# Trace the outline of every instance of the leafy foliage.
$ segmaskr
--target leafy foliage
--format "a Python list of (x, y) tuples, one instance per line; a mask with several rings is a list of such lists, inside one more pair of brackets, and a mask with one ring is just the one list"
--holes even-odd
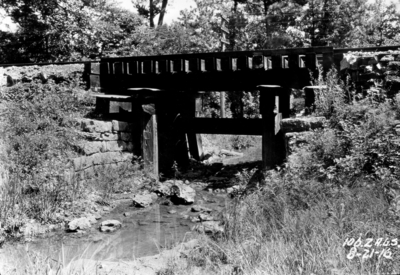
[(40, 82), (22, 83), (6, 89), (1, 99), (7, 103), (7, 111), (4, 118), (3, 136), (7, 151), (6, 159), (10, 177), (8, 182), (1, 187), (0, 220), (2, 224), (2, 228), (10, 233), (21, 226), (26, 218), (33, 218), (43, 221), (53, 220), (56, 209), (61, 206), (64, 202), (78, 198), (82, 195), (82, 186), (77, 185), (70, 177), (67, 161), (72, 156), (75, 147), (74, 143), (78, 138), (73, 128), (75, 123), (74, 118), (88, 112), (88, 101), (84, 91), (79, 86), (79, 81), (55, 85), (51, 80), (44, 84)]
[[(1, 62), (27, 62), (50, 61), (79, 60), (97, 57), (119, 46), (119, 41), (135, 29), (135, 27), (143, 23), (137, 15), (110, 5), (105, 1), (59, 0), (46, 1), (7, 0), (2, 1), (1, 5), (19, 26), (17, 32), (13, 34), (1, 33), (7, 40), (3, 54), (5, 58)], [(18, 51), (12, 50), (18, 47)], [(12, 52), (15, 56), (7, 53)]]
[(366, 94), (355, 94), (349, 87), (345, 87), (333, 70), (327, 74), (326, 79), (319, 78), (319, 85), (325, 84), (327, 88), (316, 94), (316, 112), (329, 118), (325, 129), (319, 130), (309, 137), (308, 144), (301, 148), (289, 158), (288, 167), (306, 179), (316, 178), (328, 181), (338, 185), (347, 185), (354, 186), (362, 183), (358, 181), (360, 178), (386, 182), (387, 186), (381, 186), (389, 193), (394, 187), (397, 191), (398, 186), (394, 183), (399, 179), (398, 168), (400, 164), (400, 156), (397, 152), (400, 148), (400, 141), (392, 125), (396, 125), (396, 115), (398, 111), (398, 104), (396, 100), (387, 98), (385, 90), (375, 87), (370, 88)]

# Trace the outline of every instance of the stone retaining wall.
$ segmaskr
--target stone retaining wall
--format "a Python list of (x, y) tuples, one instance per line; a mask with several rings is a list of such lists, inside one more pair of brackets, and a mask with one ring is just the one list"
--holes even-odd
[(107, 174), (113, 171), (117, 171), (125, 167), (131, 163), (133, 158), (133, 147), (131, 131), (132, 131), (132, 125), (126, 122), (113, 120), (114, 121), (103, 121), (91, 119), (82, 119), (77, 122), (79, 122), (81, 131), (80, 134), (84, 137), (84, 141), (77, 145), (80, 150), (81, 156), (71, 159), (74, 177), (78, 181), (86, 181), (94, 178), (102, 173)]
[(326, 121), (325, 117), (298, 117), (296, 118), (292, 118), (282, 119), (281, 124), (281, 130), (284, 134), (284, 141), (285, 145), (286, 157), (287, 157), (293, 152), (302, 144), (307, 143), (307, 138), (313, 133), (310, 131), (323, 127)]
[(38, 79), (44, 82), (50, 79), (57, 81), (61, 81), (65, 79), (70, 75), (78, 73), (79, 74), (84, 74), (84, 64), (67, 64), (63, 65), (48, 65), (40, 66), (36, 65), (26, 66), (16, 66), (8, 67), (4, 68), (0, 67), (0, 86), (12, 86), (20, 82), (30, 82), (34, 80), (34, 79)]

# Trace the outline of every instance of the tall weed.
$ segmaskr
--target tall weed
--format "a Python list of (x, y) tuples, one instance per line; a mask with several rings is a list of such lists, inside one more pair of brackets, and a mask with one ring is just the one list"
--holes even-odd
[(382, 198), (382, 192), (372, 187), (351, 189), (346, 187), (342, 188), (313, 181), (299, 181), (286, 175), (273, 174), (267, 177), (267, 185), (241, 200), (236, 199), (231, 202), (223, 217), (225, 233), (222, 237), (202, 242), (201, 247), (188, 257), (191, 266), (201, 266), (210, 274), (356, 274), (373, 274), (387, 272), (395, 272), (400, 267), (397, 261), (399, 255), (397, 248), (392, 250), (392, 259), (374, 257), (368, 258), (357, 257), (351, 258), (350, 246), (343, 245), (347, 238), (384, 238), (395, 238), (398, 230), (387, 210), (389, 206)]
[(314, 86), (319, 86), (324, 88), (314, 90), (315, 94), (315, 110), (316, 114), (330, 118), (336, 113), (340, 112), (345, 103), (351, 101), (353, 97), (348, 87), (344, 85), (343, 81), (339, 77), (336, 69), (334, 68), (328, 71), (325, 75), (320, 64), (318, 67), (318, 78), (311, 81)]
[[(1, 130), (6, 148), (6, 153), (3, 157), (10, 175), (9, 182), (1, 186), (0, 219), (3, 230), (10, 234), (24, 223), (26, 219), (37, 219), (41, 221), (51, 220), (55, 210), (63, 202), (82, 195), (83, 190), (68, 178), (68, 169), (67, 164), (69, 157), (73, 156), (75, 147), (74, 143), (79, 139), (73, 128), (75, 118), (81, 116), (91, 106), (91, 101), (86, 98), (84, 90), (79, 88), (78, 82), (74, 81), (68, 84), (55, 84), (51, 80), (46, 83), (35, 82), (18, 84), (8, 89), (3, 93), (1, 99), (7, 106), (7, 111), (3, 119), (4, 124)], [(14, 221), (15, 217), (20, 217), (19, 222)]]

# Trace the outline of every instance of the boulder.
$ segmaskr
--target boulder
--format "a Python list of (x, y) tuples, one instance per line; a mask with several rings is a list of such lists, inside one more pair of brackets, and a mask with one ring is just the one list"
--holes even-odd
[(43, 83), (47, 82), (48, 78), (48, 76), (45, 72), (41, 72), (37, 74), (36, 77), (36, 78), (40, 79)]
[(122, 227), (122, 225), (120, 221), (116, 220), (105, 220), (107, 221), (103, 221), (100, 225), (100, 231), (102, 232), (106, 232), (110, 233), (115, 231)]
[(13, 76), (9, 75), (6, 76), (7, 86), (9, 87), (14, 85), (18, 82), (17, 81)]
[(224, 233), (224, 228), (220, 225), (219, 221), (205, 221), (200, 224), (193, 226), (191, 230), (193, 231), (197, 231), (201, 233), (212, 234)]
[(203, 213), (202, 213), (200, 214), (199, 215), (199, 219), (202, 221), (213, 221), (214, 219), (215, 218), (211, 215)]
[(200, 222), (201, 221), (199, 217), (195, 216), (191, 217), (190, 216), (190, 221), (194, 223)]
[(191, 207), (191, 211), (194, 212), (205, 212), (209, 213), (213, 210), (206, 207), (199, 205), (195, 205)]
[(85, 217), (80, 217), (82, 218), (75, 219), (69, 222), (68, 225), (68, 230), (72, 232), (76, 232), (79, 230), (83, 230), (87, 229), (91, 227), (91, 224), (89, 219)]
[(133, 199), (133, 205), (137, 207), (147, 207), (151, 205), (156, 198), (155, 198), (154, 194), (141, 194), (143, 195), (137, 194), (139, 195), (135, 195), (132, 199)]
[(85, 217), (89, 220), (89, 221), (91, 224), (95, 224), (97, 221), (96, 215), (90, 214)]
[(160, 196), (170, 196), (171, 194), (171, 187), (174, 185), (172, 181), (167, 181), (163, 183), (158, 183), (152, 188), (152, 192), (153, 192), (159, 195)]
[(177, 183), (171, 187), (171, 196), (172, 196), (171, 200), (176, 204), (191, 204), (194, 202), (196, 194), (195, 190), (189, 186), (185, 185), (181, 183)]

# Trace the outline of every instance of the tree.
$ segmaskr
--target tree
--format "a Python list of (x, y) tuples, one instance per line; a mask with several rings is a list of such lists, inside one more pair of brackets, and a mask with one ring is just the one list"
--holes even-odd
[(193, 46), (193, 52), (221, 51), (221, 45), (220, 41), (221, 37), (221, 19), (219, 14), (223, 14), (225, 15), (229, 14), (232, 7), (233, 2), (229, 2), (221, 0), (195, 0), (197, 7), (190, 10), (181, 11), (181, 16), (179, 19), (180, 24), (191, 34), (190, 39)]
[(393, 3), (387, 6), (382, 2), (384, 1), (380, 0), (367, 6), (367, 13), (360, 27), (362, 35), (364, 33), (364, 44), (369, 45), (376, 46), (391, 45), (400, 43), (400, 14)]
[(366, 5), (366, 0), (309, 0), (296, 20), (296, 27), (307, 33), (311, 41), (311, 46), (324, 46), (329, 45), (339, 47), (345, 46), (351, 39), (351, 34), (354, 29), (361, 24), (362, 19), (365, 15)]
[(151, 28), (155, 27), (154, 19), (158, 14), (159, 16), (158, 23), (157, 25), (162, 27), (163, 23), (164, 17), (168, 3), (168, 0), (147, 0), (136, 0), (132, 0), (133, 5), (135, 6), (139, 14), (149, 20), (149, 24)]
[(7, 13), (19, 27), (14, 37), (12, 46), (18, 48), (18, 56), (8, 56), (7, 61), (12, 62), (22, 61), (27, 62), (73, 60), (79, 60), (90, 58), (99, 57), (118, 46), (118, 42), (124, 35), (128, 34), (137, 26), (143, 23), (137, 15), (120, 9), (104, 0), (34, 0), (3, 0), (0, 5), (5, 9)]

